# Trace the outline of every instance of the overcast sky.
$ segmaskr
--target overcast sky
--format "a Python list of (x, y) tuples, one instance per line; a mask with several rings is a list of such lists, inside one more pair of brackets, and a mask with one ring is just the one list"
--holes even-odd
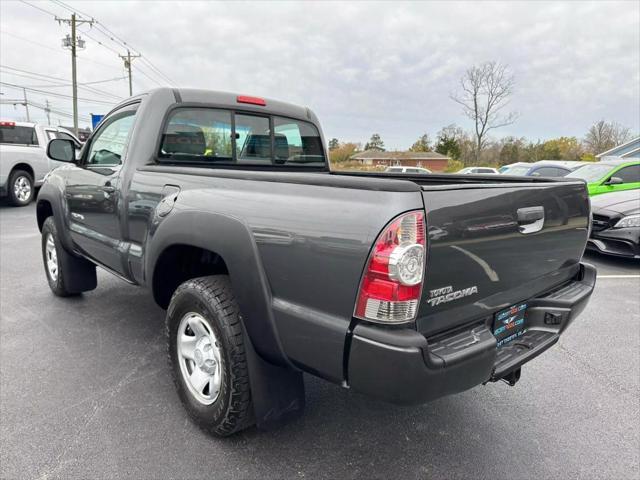
[[(517, 123), (494, 132), (495, 136), (512, 135), (543, 139), (560, 136), (583, 136), (590, 124), (604, 117), (640, 131), (640, 2), (432, 2), (390, 3), (284, 2), (272, 3), (144, 2), (79, 2), (68, 0), (66, 4), (93, 18), (136, 49), (178, 86), (205, 88), (265, 96), (310, 106), (323, 122), (325, 137), (364, 143), (374, 131), (380, 133), (388, 148), (406, 149), (425, 131), (433, 137), (442, 126), (456, 123), (469, 130), (472, 124), (450, 98), (466, 68), (491, 59), (510, 65), (517, 82), (510, 108), (520, 114)], [(56, 23), (52, 14), (69, 17), (70, 12), (54, 1), (29, 1), (38, 9), (21, 2), (1, 1), (0, 6), (1, 101), (21, 98), (22, 92), (8, 83), (70, 96), (70, 54), (60, 44), (70, 27)], [(78, 81), (95, 82), (124, 76), (123, 64), (112, 49), (124, 54), (125, 48), (113, 42), (97, 29), (82, 25), (79, 33), (87, 47), (78, 55)], [(126, 79), (90, 85), (94, 90), (80, 89), (80, 114), (103, 113), (110, 108), (104, 102), (128, 95)], [(134, 60), (134, 93), (167, 83), (142, 60)], [(29, 91), (29, 100), (43, 105), (47, 98), (54, 109), (71, 113), (71, 99)], [(24, 118), (24, 107), (3, 104), (1, 118)], [(31, 106), (32, 118), (45, 119), (43, 111)], [(24, 71), (61, 79), (34, 77)], [(52, 123), (57, 124), (60, 115), (52, 114)], [(62, 118), (63, 124), (72, 124), (68, 118)]]

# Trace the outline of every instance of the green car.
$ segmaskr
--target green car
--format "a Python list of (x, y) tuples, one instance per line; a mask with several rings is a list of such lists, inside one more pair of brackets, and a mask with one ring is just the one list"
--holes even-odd
[(609, 160), (582, 166), (568, 174), (565, 178), (579, 178), (585, 180), (587, 183), (589, 195), (592, 196), (610, 192), (634, 189), (640, 189), (640, 160)]

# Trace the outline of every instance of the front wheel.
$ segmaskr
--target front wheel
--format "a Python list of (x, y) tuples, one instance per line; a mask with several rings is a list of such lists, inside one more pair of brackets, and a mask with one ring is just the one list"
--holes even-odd
[(42, 238), (41, 243), (43, 260), (47, 279), (50, 288), (55, 295), (63, 297), (70, 296), (75, 293), (68, 290), (66, 283), (66, 269), (62, 268), (61, 255), (61, 247), (58, 237), (56, 226), (53, 217), (48, 217), (45, 221), (42, 228)]
[(228, 436), (253, 424), (251, 397), (244, 337), (239, 309), (228, 276), (217, 275), (189, 280), (180, 285), (172, 297), (167, 313), (166, 330), (169, 357), (173, 378), (181, 400), (190, 417), (204, 430), (218, 436)]
[(28, 172), (21, 170), (16, 170), (11, 173), (8, 184), (8, 194), (10, 203), (15, 206), (23, 206), (27, 205), (32, 201), (34, 194), (34, 181), (32, 176)]
[(50, 288), (55, 295), (65, 297), (79, 294), (83, 292), (93, 290), (97, 285), (96, 270), (95, 265), (83, 258), (78, 257), (67, 252), (61, 243), (53, 216), (49, 216), (43, 224), (41, 246), (46, 277)]

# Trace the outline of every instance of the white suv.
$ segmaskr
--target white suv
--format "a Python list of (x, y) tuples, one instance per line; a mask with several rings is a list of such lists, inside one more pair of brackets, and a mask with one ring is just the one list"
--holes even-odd
[(428, 174), (433, 173), (429, 170), (424, 168), (418, 167), (391, 166), (385, 169), (385, 173), (397, 173), (420, 174)]

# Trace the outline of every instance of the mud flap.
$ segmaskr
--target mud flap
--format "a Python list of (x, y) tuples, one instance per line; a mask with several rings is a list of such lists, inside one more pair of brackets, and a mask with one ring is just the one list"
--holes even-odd
[(305, 393), (302, 373), (266, 362), (255, 351), (249, 337), (245, 330), (246, 350), (252, 399), (256, 424), (259, 429), (268, 430), (277, 428), (300, 415), (304, 409), (305, 403)]
[(70, 293), (79, 293), (92, 290), (96, 288), (97, 284), (96, 266), (88, 260), (73, 255), (66, 251), (63, 246), (58, 249), (58, 261), (64, 276), (64, 282), (66, 290)]

